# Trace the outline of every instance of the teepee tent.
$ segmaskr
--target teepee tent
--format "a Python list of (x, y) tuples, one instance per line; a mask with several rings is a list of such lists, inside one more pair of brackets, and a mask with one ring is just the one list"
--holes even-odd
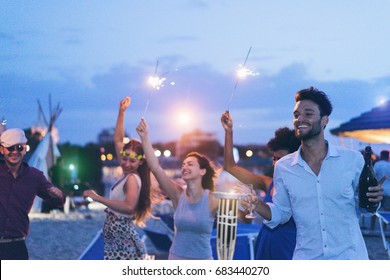
[[(47, 131), (34, 152), (31, 156), (28, 162), (29, 165), (38, 169), (42, 171), (46, 177), (50, 180), (49, 171), (52, 166), (56, 163), (56, 159), (61, 155), (56, 144), (53, 138), (53, 130), (55, 122), (58, 118), (62, 110), (58, 104), (54, 111), (50, 108), (50, 119), (49, 124), (44, 117), (44, 121), (47, 128)], [(36, 196), (31, 212), (41, 212), (42, 208), (42, 199)], [(38, 100), (39, 112), (44, 116), (42, 108)]]
[(29, 165), (34, 167), (42, 171), (47, 178), (50, 178), (48, 171), (55, 163), (55, 161), (60, 155), (58, 148), (54, 143), (51, 131), (48, 131), (43, 138), (36, 149), (33, 154), (30, 158), (28, 162)]

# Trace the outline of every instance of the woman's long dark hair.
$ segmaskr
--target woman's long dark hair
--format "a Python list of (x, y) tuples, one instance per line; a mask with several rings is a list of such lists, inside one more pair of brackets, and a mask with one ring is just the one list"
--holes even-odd
[(202, 178), (202, 186), (204, 189), (208, 189), (211, 191), (215, 191), (215, 179), (217, 175), (217, 173), (213, 167), (210, 160), (205, 156), (197, 152), (192, 152), (188, 154), (187, 154), (185, 158), (192, 157), (193, 157), (197, 158), (199, 165), (201, 169), (206, 169), (206, 173), (205, 174)]
[[(142, 159), (143, 163), (139, 166), (137, 170), (141, 180), (142, 184), (136, 209), (135, 210), (135, 218), (134, 223), (139, 226), (145, 226), (145, 222), (148, 218), (152, 216), (152, 209), (151, 204), (152, 206), (151, 191), (151, 184), (150, 169), (146, 163), (145, 159)], [(143, 148), (141, 142), (135, 139), (131, 139), (129, 142), (124, 145), (123, 150), (129, 149), (135, 152), (139, 156), (144, 156)]]

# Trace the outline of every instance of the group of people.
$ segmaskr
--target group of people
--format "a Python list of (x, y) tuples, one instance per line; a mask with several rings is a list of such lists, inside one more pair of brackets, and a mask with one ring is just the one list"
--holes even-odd
[[(265, 218), (257, 239), (255, 255), (257, 259), (368, 259), (367, 251), (359, 225), (355, 196), (364, 160), (359, 152), (335, 146), (324, 139), (324, 131), (332, 111), (332, 104), (325, 93), (312, 87), (296, 92), (293, 113), (293, 129), (281, 128), (275, 131), (275, 137), (268, 142), (268, 147), (273, 154), (274, 166), (274, 176), (270, 177), (253, 173), (237, 165), (233, 157), (233, 120), (228, 111), (221, 115), (221, 124), (225, 131), (224, 169), (243, 183), (250, 184), (266, 193), (264, 200), (255, 196), (249, 197), (256, 206), (255, 211)], [(213, 195), (218, 172), (213, 164), (206, 156), (196, 152), (188, 153), (181, 166), (181, 177), (185, 183), (184, 187), (168, 176), (155, 156), (146, 120), (142, 118), (136, 130), (141, 140), (132, 139), (127, 143), (123, 143), (125, 113), (131, 102), (127, 96), (120, 103), (114, 138), (116, 154), (123, 172), (122, 176), (110, 190), (109, 197), (104, 197), (91, 190), (86, 190), (83, 195), (107, 206), (103, 231), (105, 259), (143, 259), (145, 253), (137, 230), (137, 226), (143, 226), (152, 215), (152, 206), (155, 201), (155, 190), (151, 185), (151, 173), (157, 179), (158, 186), (171, 201), (174, 209), (174, 237), (169, 253), (169, 260), (209, 260), (213, 258), (210, 240), (218, 205), (217, 198)], [(0, 150), (4, 157), (0, 164), (0, 259), (29, 259), (24, 241), (29, 229), (28, 216), (35, 194), (57, 205), (64, 204), (64, 194), (48, 182), (42, 173), (22, 162), (26, 141), (22, 130), (10, 129), (2, 133)], [(372, 202), (381, 202), (384, 188), (380, 185), (371, 186), (367, 195)]]

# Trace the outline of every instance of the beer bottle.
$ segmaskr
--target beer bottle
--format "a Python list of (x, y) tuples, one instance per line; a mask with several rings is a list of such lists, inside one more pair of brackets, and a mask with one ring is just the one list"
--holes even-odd
[(372, 163), (372, 150), (370, 146), (366, 146), (364, 153), (364, 157), (365, 163), (360, 176), (359, 183), (359, 207), (366, 211), (371, 213), (375, 213), (380, 203), (374, 202), (369, 202), (369, 198), (366, 194), (370, 186), (378, 186), (378, 181), (375, 174)]

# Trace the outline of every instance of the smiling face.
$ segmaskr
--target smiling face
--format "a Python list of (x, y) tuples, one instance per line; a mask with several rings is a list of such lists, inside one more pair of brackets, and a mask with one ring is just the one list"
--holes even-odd
[(141, 157), (131, 149), (126, 149), (121, 153), (120, 164), (125, 175), (132, 173), (137, 173), (137, 171), (139, 167), (143, 162), (142, 155)]
[(16, 167), (21, 164), (26, 153), (26, 145), (24, 144), (17, 144), (15, 145), (10, 147), (6, 147), (0, 146), (0, 150), (3, 155), (4, 155), (4, 159), (8, 166), (12, 167)]
[(300, 140), (304, 141), (316, 138), (323, 134), (323, 130), (328, 122), (328, 116), (321, 117), (320, 114), (319, 106), (315, 103), (309, 100), (303, 100), (297, 102), (294, 108), (294, 119), (293, 123), (296, 137)]
[(189, 156), (184, 160), (182, 164), (181, 171), (182, 179), (184, 180), (188, 180), (195, 179), (201, 177), (205, 174), (206, 170), (201, 168), (200, 167), (199, 163), (197, 158), (193, 156)]

